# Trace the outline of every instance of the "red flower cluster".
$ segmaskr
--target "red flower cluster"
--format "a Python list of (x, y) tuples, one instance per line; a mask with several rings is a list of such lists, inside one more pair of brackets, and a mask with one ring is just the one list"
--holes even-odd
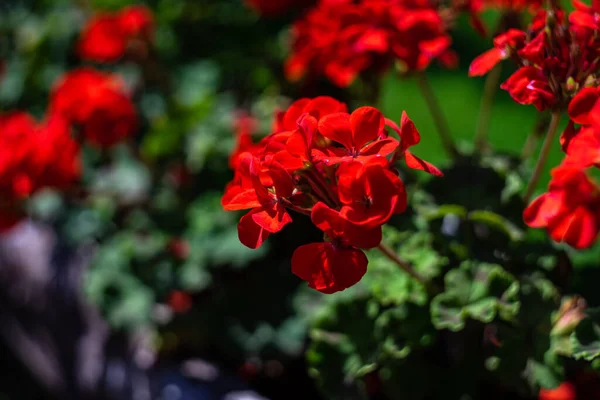
[(286, 75), (291, 80), (297, 80), (309, 73), (316, 75), (324, 75), (335, 84), (341, 87), (347, 86), (362, 72), (368, 69), (376, 71), (386, 69), (396, 60), (404, 71), (422, 71), (436, 58), (448, 66), (456, 64), (456, 55), (449, 50), (451, 40), (444, 28), (444, 24), (436, 9), (424, 2), (400, 0), (321, 0), (319, 4), (293, 25), (292, 55), (288, 59), (285, 66)]
[[(567, 156), (561, 165), (553, 170), (552, 177), (548, 192), (535, 199), (524, 212), (524, 220), (529, 226), (537, 228), (544, 227), (555, 241), (564, 242), (578, 249), (590, 247), (594, 242), (600, 231), (600, 187), (586, 173), (586, 169), (600, 166), (600, 97), (598, 88), (585, 88), (578, 93), (569, 105), (569, 115), (571, 120), (561, 139), (562, 144)], [(581, 124), (580, 128), (575, 128), (575, 124)]]
[(547, 12), (543, 10), (536, 15), (527, 31), (511, 30), (496, 37), (494, 41), (494, 48), (476, 58), (470, 66), (469, 76), (483, 75), (493, 68), (500, 60), (511, 58), (521, 67), (500, 86), (509, 92), (515, 101), (521, 104), (532, 104), (540, 111), (547, 109), (565, 109), (579, 89), (587, 85), (600, 68), (600, 36), (596, 27), (591, 24), (586, 12), (579, 10), (572, 13), (568, 19), (559, 8)]
[(0, 204), (0, 231), (9, 228), (19, 220), (19, 203), (33, 193), (41, 189), (50, 187), (58, 189), (66, 189), (80, 176), (79, 148), (76, 142), (71, 138), (69, 126), (65, 120), (57, 115), (51, 115), (44, 121), (38, 124), (29, 114), (22, 112), (13, 112), (0, 116), (0, 190), (2, 197)]
[[(392, 215), (405, 211), (407, 199), (403, 183), (393, 168), (396, 162), (404, 158), (409, 167), (427, 171), (435, 175), (442, 175), (438, 169), (410, 153), (407, 149), (420, 141), (420, 136), (411, 120), (404, 113), (400, 127), (385, 118), (380, 111), (371, 107), (362, 107), (349, 114), (346, 105), (328, 97), (297, 100), (277, 121), (275, 132), (238, 154), (234, 179), (227, 186), (221, 202), (225, 210), (251, 209), (241, 218), (238, 228), (240, 242), (251, 248), (258, 248), (270, 234), (278, 232), (293, 220), (290, 211), (310, 215), (312, 221), (324, 234), (324, 242), (305, 245), (297, 248), (292, 257), (292, 271), (315, 289), (329, 294), (345, 289), (359, 281), (366, 271), (367, 259), (362, 250), (378, 246), (381, 240), (381, 227)], [(386, 125), (399, 135), (399, 140), (390, 136)]]
[(152, 41), (154, 26), (152, 13), (144, 6), (138, 5), (124, 8), (116, 13), (108, 13), (98, 14), (88, 21), (83, 31), (78, 44), (78, 55), (83, 59), (102, 63), (115, 61), (124, 56), (128, 50), (133, 48), (145, 54), (147, 44)]
[(134, 132), (137, 126), (137, 120), (135, 108), (125, 89), (124, 84), (116, 75), (104, 73), (88, 68), (83, 68), (69, 72), (56, 84), (51, 96), (51, 111), (61, 115), (72, 124), (81, 128), (82, 135), (92, 144), (101, 147), (109, 147), (129, 136)]

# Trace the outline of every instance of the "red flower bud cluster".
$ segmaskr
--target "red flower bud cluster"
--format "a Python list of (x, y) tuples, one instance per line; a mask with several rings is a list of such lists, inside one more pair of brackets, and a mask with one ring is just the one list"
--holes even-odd
[(294, 24), (292, 32), (293, 36), (292, 53), (285, 65), (286, 76), (291, 80), (297, 80), (308, 74), (316, 76), (323, 75), (340, 87), (348, 86), (362, 71), (371, 70), (376, 72), (386, 70), (395, 60), (404, 72), (425, 70), (433, 60), (437, 59), (447, 66), (456, 64), (456, 55), (449, 49), (452, 40), (445, 30), (443, 22), (437, 10), (427, 2), (396, 0), (321, 0), (320, 3)]
[[(396, 162), (404, 158), (409, 167), (441, 175), (438, 169), (410, 153), (408, 149), (419, 142), (420, 136), (411, 120), (403, 113), (401, 127), (383, 117), (381, 112), (372, 107), (362, 107), (349, 114), (346, 105), (328, 97), (319, 97), (312, 99), (301, 99), (292, 104), (277, 122), (275, 131), (237, 156), (234, 180), (227, 185), (221, 202), (225, 210), (251, 210), (239, 220), (238, 230), (240, 241), (250, 248), (258, 248), (270, 234), (278, 232), (293, 220), (290, 211), (309, 215), (314, 225), (324, 233), (324, 241), (301, 246), (293, 253), (291, 270), (315, 289), (325, 293), (331, 293), (346, 289), (359, 281), (366, 271), (368, 259), (361, 249), (376, 248), (381, 240), (381, 228), (393, 214), (402, 213), (408, 203), (403, 183), (394, 168)], [(386, 126), (399, 135), (399, 140), (390, 135)]]
[(89, 20), (84, 28), (78, 43), (78, 54), (82, 59), (101, 63), (112, 62), (116, 61), (127, 54), (129, 50), (144, 54), (147, 49), (147, 45), (153, 40), (154, 26), (152, 13), (145, 6), (137, 5), (124, 8), (116, 13), (99, 13)]
[(589, 23), (589, 19), (581, 17), (584, 11), (575, 11), (567, 18), (563, 11), (556, 7), (549, 11), (541, 10), (536, 16), (526, 31), (512, 29), (496, 37), (494, 41), (494, 48), (477, 57), (470, 66), (469, 75), (474, 76), (484, 75), (500, 61), (511, 57), (520, 68), (500, 87), (507, 90), (514, 100), (521, 104), (533, 104), (540, 112), (547, 109), (564, 110), (578, 90), (592, 83), (600, 69), (600, 39), (597, 28)]

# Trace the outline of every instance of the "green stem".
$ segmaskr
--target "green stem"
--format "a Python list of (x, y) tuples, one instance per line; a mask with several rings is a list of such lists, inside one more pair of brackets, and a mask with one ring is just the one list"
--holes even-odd
[(420, 90), (426, 102), (431, 113), (443, 146), (448, 155), (456, 159), (459, 155), (454, 144), (446, 118), (444, 116), (438, 101), (424, 73), (419, 73), (417, 76), (417, 82)]
[(560, 112), (556, 111), (552, 114), (550, 123), (536, 164), (531, 178), (528, 184), (524, 197), (524, 202), (528, 204), (536, 188), (538, 182), (540, 178), (549, 154), (557, 132), (560, 119)]
[(528, 136), (522, 150), (521, 157), (524, 161), (530, 158), (535, 151), (538, 142), (547, 128), (549, 123), (549, 118), (545, 115), (540, 114), (533, 130)]
[(477, 122), (475, 139), (474, 139), (476, 151), (481, 152), (487, 148), (490, 122), (491, 118), (491, 113), (496, 92), (499, 86), (499, 82), (501, 77), (502, 65), (498, 63), (488, 75), (485, 81), (484, 87), (484, 91), (480, 106), (479, 114)]
[(380, 243), (377, 248), (380, 252), (397, 265), (402, 270), (407, 273), (412, 277), (425, 286), (428, 286), (428, 282), (419, 274), (407, 263), (403, 260), (399, 258), (397, 254), (390, 248), (386, 244)]

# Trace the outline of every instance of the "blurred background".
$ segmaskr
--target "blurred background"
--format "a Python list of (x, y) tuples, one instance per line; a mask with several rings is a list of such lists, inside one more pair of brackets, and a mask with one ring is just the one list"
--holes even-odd
[[(120, 74), (133, 93), (141, 125), (133, 140), (104, 152), (84, 147), (82, 186), (74, 197), (45, 190), (27, 203), (29, 218), (0, 237), (0, 399), (78, 399), (82, 398), (147, 399), (320, 399), (305, 358), (309, 326), (316, 310), (330, 299), (310, 289), (290, 272), (290, 255), (298, 245), (319, 239), (320, 232), (301, 218), (258, 250), (249, 250), (238, 242), (236, 227), (239, 215), (222, 211), (219, 198), (226, 183), (233, 177), (227, 161), (235, 142), (236, 120), (249, 115), (256, 119), (256, 137), (268, 134), (275, 113), (302, 96), (330, 95), (349, 103), (350, 109), (367, 104), (380, 107), (386, 116), (397, 121), (405, 109), (421, 132), (422, 140), (415, 150), (423, 158), (442, 167), (447, 160), (415, 81), (387, 73), (377, 98), (369, 98), (359, 83), (343, 91), (322, 80), (309, 86), (291, 84), (284, 78), (282, 65), (289, 51), (289, 26), (302, 10), (290, 11), (278, 16), (262, 16), (241, 0), (160, 0), (143, 2), (154, 12), (155, 24), (154, 48), (147, 64), (125, 60), (105, 68)], [(52, 85), (63, 73), (83, 64), (73, 50), (82, 27), (94, 10), (118, 10), (135, 2), (124, 0), (3, 0), (0, 4), (0, 59), (4, 63), (0, 83), (0, 110), (22, 109), (43, 118)], [(459, 20), (452, 39), (461, 62), (456, 70), (429, 69), (428, 74), (456, 140), (463, 149), (471, 148), (484, 81), (466, 76), (471, 59), (491, 47), (491, 40), (479, 37), (466, 20)], [(496, 151), (520, 152), (537, 122), (534, 109), (516, 104), (505, 91), (498, 91), (492, 114), (489, 140)], [(560, 161), (558, 141), (547, 169)], [(498, 16), (491, 10), (483, 18), (492, 26)], [(539, 187), (545, 187), (550, 176), (546, 173)], [(507, 66), (502, 73), (507, 76), (513, 71)]]

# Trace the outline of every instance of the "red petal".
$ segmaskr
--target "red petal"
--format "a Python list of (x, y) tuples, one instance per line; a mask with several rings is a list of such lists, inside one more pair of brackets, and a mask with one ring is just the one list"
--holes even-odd
[(558, 242), (564, 242), (577, 249), (582, 249), (590, 247), (596, 239), (598, 232), (598, 223), (594, 214), (584, 206), (580, 206), (571, 212), (552, 219), (548, 226), (548, 230), (552, 238)]
[(284, 131), (287, 130), (295, 130), (297, 127), (297, 122), (300, 117), (304, 112), (305, 107), (312, 101), (308, 98), (304, 98), (295, 101), (290, 105), (288, 109), (283, 116), (281, 125), (280, 129)]
[(490, 71), (496, 64), (502, 60), (502, 52), (496, 48), (492, 48), (475, 58), (470, 65), (468, 75), (471, 77), (484, 75)]
[(600, 132), (593, 127), (584, 127), (568, 142), (567, 153), (570, 159), (566, 162), (577, 164), (580, 168), (585, 168), (591, 166), (600, 162)]
[(568, 111), (569, 116), (575, 123), (587, 125), (592, 123), (591, 113), (597, 103), (600, 96), (597, 88), (593, 88), (584, 88), (573, 98), (569, 104)]
[(353, 144), (355, 149), (360, 149), (365, 145), (370, 142), (377, 139), (384, 126), (384, 119), (382, 113), (378, 110), (372, 107), (360, 107), (353, 112), (350, 117), (350, 122), (352, 133)]
[(255, 249), (261, 246), (264, 241), (269, 237), (270, 233), (257, 224), (253, 219), (253, 211), (251, 211), (243, 216), (240, 220), (238, 224), (238, 235), (240, 242), (251, 249)]
[(568, 149), (573, 138), (578, 134), (579, 130), (580, 129), (575, 129), (574, 122), (571, 120), (569, 120), (567, 126), (560, 136), (560, 142), (563, 152), (568, 153)]
[(343, 242), (349, 245), (361, 248), (368, 249), (376, 247), (381, 243), (382, 237), (382, 226), (377, 226), (373, 228), (366, 228), (355, 225), (347, 221), (346, 227), (343, 233)]
[(576, 10), (571, 12), (569, 16), (569, 21), (571, 24), (591, 29), (598, 29), (598, 25), (593, 15), (593, 14)]
[(311, 214), (311, 219), (314, 225), (321, 230), (332, 239), (337, 239), (342, 235), (347, 224), (345, 220), (340, 215), (338, 211), (332, 209), (322, 202), (318, 202), (313, 206)]
[(231, 183), (226, 188), (223, 196), (221, 200), (221, 203), (224, 210), (231, 211), (247, 209), (258, 207), (261, 205), (254, 189), (246, 189)]
[(398, 140), (391, 138), (387, 138), (389, 139), (378, 140), (371, 143), (363, 147), (360, 152), (360, 156), (382, 156), (384, 157), (394, 152), (398, 148), (399, 144)]
[(532, 201), (532, 203), (523, 211), (523, 218), (526, 225), (533, 228), (542, 228), (547, 226), (549, 221), (561, 211), (561, 203), (557, 197), (553, 196), (548, 193), (544, 193)]
[(266, 205), (252, 210), (252, 218), (255, 223), (270, 233), (277, 233), (286, 225), (293, 221), (283, 205), (275, 203), (270, 206)]
[(341, 144), (348, 149), (352, 149), (352, 132), (350, 124), (350, 115), (346, 113), (333, 113), (335, 114), (330, 114), (322, 118), (319, 122), (319, 131), (323, 136)]
[(401, 137), (401, 147), (403, 151), (419, 143), (420, 141), (420, 135), (413, 121), (410, 119), (405, 111), (403, 111), (401, 119), (400, 137)]
[(443, 176), (443, 174), (438, 168), (426, 161), (421, 159), (418, 157), (407, 151), (405, 153), (405, 160), (408, 167), (414, 169), (424, 171), (435, 176)]
[(296, 249), (292, 257), (292, 272), (300, 278), (308, 282), (308, 286), (323, 293), (329, 294), (344, 290), (358, 282), (366, 272), (367, 268), (368, 260), (364, 253), (360, 250), (355, 248), (340, 248), (336, 247), (331, 243), (314, 243), (302, 246)]

